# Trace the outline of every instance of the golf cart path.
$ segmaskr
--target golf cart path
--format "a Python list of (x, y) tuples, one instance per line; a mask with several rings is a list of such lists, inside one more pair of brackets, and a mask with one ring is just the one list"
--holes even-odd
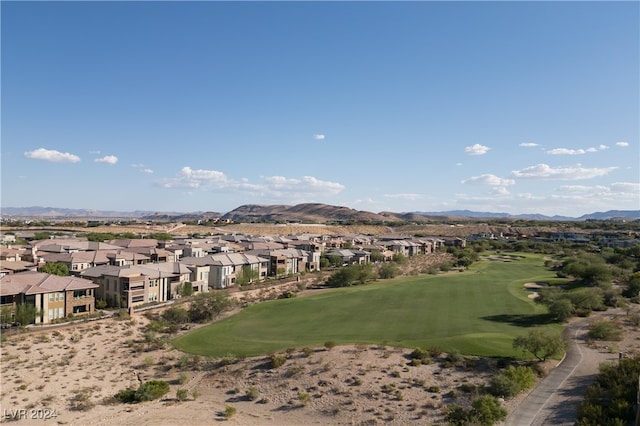
[(542, 380), (508, 417), (503, 426), (516, 426), (575, 425), (578, 404), (583, 398), (586, 389), (595, 379), (600, 363), (617, 360), (618, 354), (613, 354), (589, 347), (584, 343), (587, 331), (587, 320), (583, 319), (569, 324), (563, 332), (567, 345), (565, 356), (558, 366), (552, 370), (550, 374)]

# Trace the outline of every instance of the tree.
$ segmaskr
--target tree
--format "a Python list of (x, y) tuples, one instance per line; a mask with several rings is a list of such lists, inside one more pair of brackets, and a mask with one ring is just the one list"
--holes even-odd
[(259, 271), (255, 269), (250, 265), (244, 265), (236, 278), (236, 283), (241, 286), (243, 286), (251, 283), (259, 278)]
[(39, 272), (42, 272), (54, 275), (63, 276), (69, 276), (69, 271), (68, 267), (64, 263), (56, 262), (47, 262), (43, 266), (39, 268)]
[(38, 312), (36, 307), (34, 305), (24, 304), (20, 304), (16, 306), (15, 317), (15, 321), (19, 323), (23, 326), (29, 324), (34, 323)]
[(206, 293), (201, 293), (196, 296), (189, 307), (189, 317), (192, 322), (204, 322), (216, 319), (219, 315), (235, 306), (235, 300), (230, 298), (228, 292), (224, 291), (214, 291)]
[(384, 261), (384, 255), (379, 251), (372, 251), (370, 255), (370, 261), (375, 263), (376, 262), (380, 262)]
[(400, 253), (395, 253), (392, 258), (392, 260), (398, 264), (402, 265), (407, 263), (408, 261), (408, 259), (404, 254)]
[(401, 272), (396, 264), (383, 264), (378, 270), (378, 274), (380, 278), (384, 279), (388, 279), (393, 278)]
[(327, 281), (327, 284), (334, 287), (344, 287), (356, 284), (362, 284), (369, 280), (373, 279), (374, 275), (372, 264), (356, 264), (343, 267), (329, 277)]
[(632, 298), (638, 296), (640, 293), (640, 272), (637, 272), (632, 275), (626, 280), (626, 287), (621, 294), (625, 297)]
[(178, 294), (183, 297), (187, 297), (192, 295), (193, 293), (193, 287), (191, 283), (192, 282), (185, 282), (179, 284), (176, 289), (177, 294)]
[(572, 302), (567, 298), (560, 298), (555, 300), (549, 304), (549, 313), (554, 316), (556, 320), (564, 322), (568, 320), (573, 316), (574, 310), (574, 306)]
[(34, 240), (43, 240), (50, 239), (52, 235), (51, 232), (43, 231), (36, 231), (34, 234)]
[(514, 339), (513, 343), (513, 347), (533, 354), (538, 360), (543, 361), (552, 356), (559, 354), (564, 351), (565, 345), (561, 335), (554, 333), (549, 333), (538, 329), (534, 329), (524, 336), (519, 336)]

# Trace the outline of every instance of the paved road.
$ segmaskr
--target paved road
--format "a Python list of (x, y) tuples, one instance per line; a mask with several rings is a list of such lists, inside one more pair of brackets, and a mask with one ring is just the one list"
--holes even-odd
[[(541, 382), (509, 416), (504, 423), (505, 426), (525, 426), (554, 424), (554, 426), (575, 424), (575, 406), (566, 404), (555, 412), (552, 419), (548, 418), (546, 413), (543, 409), (555, 392), (559, 392), (563, 384), (572, 374), (582, 359), (582, 351), (577, 341), (577, 337), (581, 330), (585, 327), (586, 321), (582, 320), (572, 323), (564, 329), (564, 337), (567, 342), (566, 355), (559, 365)], [(582, 395), (586, 387), (589, 383), (583, 382), (571, 386), (571, 391)]]

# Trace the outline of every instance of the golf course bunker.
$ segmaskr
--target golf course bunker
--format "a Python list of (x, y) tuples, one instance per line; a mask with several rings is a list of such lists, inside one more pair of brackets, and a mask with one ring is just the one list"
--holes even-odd
[(529, 298), (534, 299), (539, 296), (538, 291), (541, 288), (547, 287), (549, 284), (545, 282), (529, 282), (524, 284), (524, 289), (530, 292), (528, 296)]

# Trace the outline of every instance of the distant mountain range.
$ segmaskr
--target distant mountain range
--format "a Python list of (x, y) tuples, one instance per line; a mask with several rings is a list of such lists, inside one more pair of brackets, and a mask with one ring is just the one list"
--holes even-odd
[(508, 213), (478, 212), (467, 210), (456, 210), (436, 212), (413, 212), (401, 213), (385, 212), (375, 213), (357, 210), (346, 207), (315, 203), (307, 203), (295, 205), (243, 205), (225, 214), (214, 212), (194, 212), (190, 213), (139, 211), (126, 212), (44, 207), (25, 207), (21, 208), (7, 207), (0, 207), (0, 215), (25, 218), (52, 218), (87, 219), (129, 219), (175, 221), (193, 221), (217, 218), (239, 222), (255, 222), (270, 221), (316, 223), (335, 222), (382, 222), (395, 221), (416, 222), (473, 219), (516, 219), (550, 221), (573, 221), (618, 219), (633, 220), (640, 220), (640, 210), (613, 210), (588, 214), (579, 217), (549, 216), (538, 214), (527, 214), (513, 215)]

